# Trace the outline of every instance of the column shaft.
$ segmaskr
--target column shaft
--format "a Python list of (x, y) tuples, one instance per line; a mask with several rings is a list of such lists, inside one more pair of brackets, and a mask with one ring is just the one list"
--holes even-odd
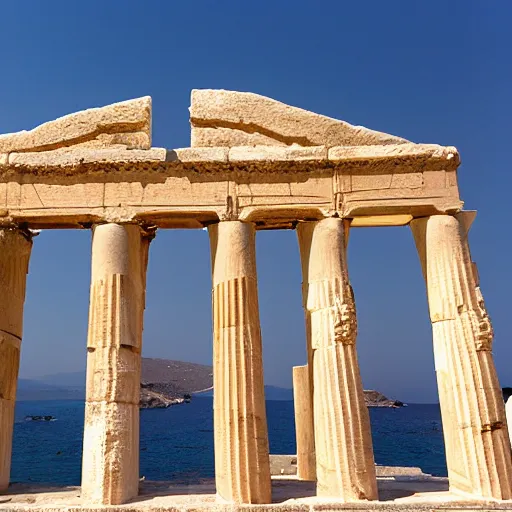
[(455, 216), (441, 215), (413, 220), (411, 226), (420, 257), (427, 286), (428, 299), (433, 331), (434, 354), (444, 434), (450, 489), (455, 492), (462, 492), (477, 497), (504, 499), (512, 499), (512, 465), (510, 443), (507, 430), (504, 403), (492, 356), (492, 329), (479, 286), (476, 268), (471, 259), (467, 237), (469, 228), (475, 216), (474, 212), (463, 212)]
[(308, 280), (307, 307), (310, 317), (313, 367), (314, 413), (317, 481), (317, 495), (336, 497), (344, 501), (367, 500), (377, 499), (376, 479), (369, 416), (365, 402), (355, 346), (357, 325), (354, 300), (348, 277), (346, 262), (346, 239), (347, 221), (335, 217), (316, 222), (312, 233), (310, 249), (302, 251), (307, 257)]
[(145, 304), (145, 279), (149, 242), (137, 225), (104, 224), (96, 226), (93, 233), (91, 291), (87, 348), (87, 383), (82, 476), (82, 497), (85, 504), (120, 504), (138, 495), (139, 473), (139, 406), (143, 315)]
[(507, 399), (507, 400), (505, 404), (505, 411), (508, 429), (509, 439), (512, 443), (512, 396)]
[[(296, 231), (298, 239), (302, 271), (302, 298), (305, 320), (306, 345), (307, 353), (308, 388), (307, 392), (310, 403), (308, 408), (304, 405), (298, 410), (302, 410), (301, 419), (302, 430), (300, 433), (300, 437), (308, 439), (308, 449), (310, 451), (306, 460), (303, 456), (300, 464), (298, 460), (298, 473), (304, 475), (304, 479), (313, 481), (316, 480), (316, 455), (314, 435), (314, 412), (313, 401), (314, 395), (313, 384), (314, 380), (313, 375), (313, 351), (311, 339), (311, 320), (307, 305), (308, 289), (309, 283), (308, 276), (309, 256), (311, 248), (311, 242), (316, 222), (303, 222), (298, 224)], [(299, 430), (296, 426), (297, 434), (297, 455), (299, 460)], [(299, 472), (299, 466), (303, 470)], [(297, 408), (297, 401), (295, 405)]]
[(0, 296), (0, 492), (8, 488), (10, 475), (14, 413), (19, 366), (23, 321), (23, 311), (25, 298), (26, 280), (32, 244), (30, 234), (21, 232), (17, 230), (0, 229), (0, 285), (2, 292)]
[(294, 404), (295, 421), (297, 452), (297, 475), (300, 480), (316, 481), (316, 464), (313, 419), (313, 404), (310, 393), (311, 390), (308, 365), (304, 366), (298, 366), (293, 368), (293, 382)]
[(255, 231), (253, 225), (236, 221), (229, 221), (210, 226), (213, 286), (213, 319), (214, 341), (213, 353), (214, 373), (214, 415), (215, 467), (217, 492), (222, 499), (238, 503), (271, 503), (271, 491), (268, 439), (263, 378), (262, 348), (259, 315), (255, 253)]

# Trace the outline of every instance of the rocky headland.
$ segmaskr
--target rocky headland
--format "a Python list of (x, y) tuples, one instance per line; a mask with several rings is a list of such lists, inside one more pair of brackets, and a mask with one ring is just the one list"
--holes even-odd
[(190, 395), (211, 390), (213, 385), (213, 370), (211, 366), (171, 360), (143, 358), (142, 363), (140, 408), (164, 408), (174, 405), (184, 403)]
[[(144, 358), (142, 365), (141, 399), (140, 408), (163, 408), (184, 402), (186, 396), (213, 390), (213, 370), (211, 366), (160, 359), (150, 359)], [(372, 390), (364, 390), (365, 402), (368, 407), (400, 407), (405, 406), (401, 401), (390, 399), (378, 391)], [(275, 399), (293, 399), (293, 391), (284, 389), (266, 386), (266, 396), (270, 391)]]
[(407, 405), (400, 401), (387, 398), (386, 396), (379, 392), (374, 390), (364, 390), (365, 402), (368, 407), (388, 407), (397, 408)]

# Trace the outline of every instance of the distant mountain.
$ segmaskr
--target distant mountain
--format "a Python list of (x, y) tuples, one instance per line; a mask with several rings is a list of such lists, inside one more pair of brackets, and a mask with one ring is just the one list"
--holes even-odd
[(209, 389), (213, 386), (213, 366), (170, 360), (162, 359), (142, 358), (142, 367), (141, 384), (143, 388), (148, 388), (173, 396), (186, 394), (190, 394)]

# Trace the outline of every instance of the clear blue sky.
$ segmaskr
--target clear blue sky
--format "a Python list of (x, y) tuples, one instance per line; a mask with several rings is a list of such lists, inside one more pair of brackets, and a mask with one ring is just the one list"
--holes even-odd
[[(467, 208), (480, 211), (470, 235), (473, 256), (479, 265), (483, 291), (495, 328), (495, 357), (502, 385), (512, 385), (511, 303), (512, 267), (509, 262), (512, 246), (509, 205), (511, 179), (510, 134), (512, 75), (511, 1), (478, 2), (473, 0), (395, 2), (284, 1), (91, 1), (86, 2), (19, 0), (3, 3), (0, 37), (0, 134), (26, 129), (68, 113), (145, 95), (153, 97), (153, 146), (173, 148), (189, 146), (188, 105), (192, 88), (220, 88), (255, 92), (307, 109), (420, 142), (457, 146), (463, 158), (458, 181)], [(411, 233), (407, 227), (352, 230), (349, 247), (349, 268), (356, 296), (359, 321), (358, 349), (364, 384), (406, 401), (437, 401), (430, 326), (423, 280)], [(28, 281), (21, 373), (25, 377), (82, 369), (85, 365), (90, 253), (89, 231), (45, 231), (35, 239)], [(150, 250), (143, 355), (211, 363), (210, 263), (207, 235), (204, 231), (160, 231)], [(295, 232), (279, 231), (257, 234), (257, 250), (266, 384), (291, 386), (291, 366), (305, 363), (303, 315), (301, 310), (299, 257)]]

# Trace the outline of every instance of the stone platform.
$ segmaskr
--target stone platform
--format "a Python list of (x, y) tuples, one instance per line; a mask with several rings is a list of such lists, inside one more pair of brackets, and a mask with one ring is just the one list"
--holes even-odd
[(8, 491), (0, 496), (0, 512), (27, 511), (52, 512), (86, 512), (101, 509), (112, 511), (183, 512), (257, 511), (296, 512), (325, 512), (333, 510), (423, 511), (488, 510), (512, 510), (512, 501), (481, 501), (467, 500), (449, 493), (447, 478), (432, 476), (424, 473), (418, 468), (385, 467), (377, 466), (379, 501), (359, 503), (342, 504), (315, 497), (315, 482), (298, 481), (294, 475), (273, 475), (272, 480), (272, 505), (234, 505), (221, 502), (215, 495), (215, 484), (213, 479), (203, 479), (192, 484), (185, 482), (160, 482), (140, 481), (140, 494), (137, 499), (123, 505), (95, 507), (81, 506), (80, 487), (47, 487), (23, 484), (14, 484), (9, 487)]

